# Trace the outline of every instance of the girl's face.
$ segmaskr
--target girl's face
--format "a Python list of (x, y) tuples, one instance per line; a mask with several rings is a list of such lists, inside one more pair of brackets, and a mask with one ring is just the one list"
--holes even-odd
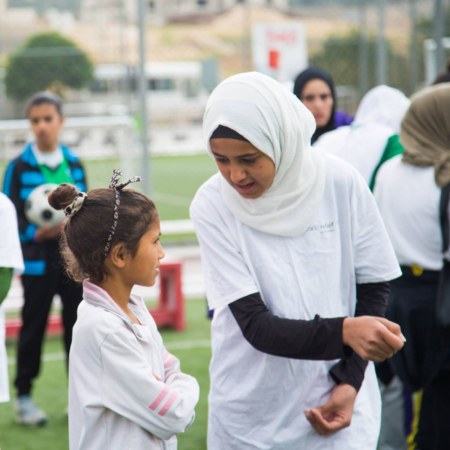
[(320, 79), (314, 79), (306, 83), (301, 94), (301, 100), (307, 108), (311, 111), (315, 118), (317, 127), (320, 128), (326, 126), (331, 117), (333, 105), (333, 99), (331, 89), (327, 83)]
[(275, 166), (271, 158), (260, 151), (250, 143), (234, 139), (221, 138), (210, 140), (210, 145), (218, 168), (222, 175), (231, 186), (243, 197), (249, 199), (255, 199), (263, 195), (266, 190), (272, 185), (275, 175)]
[(153, 286), (159, 273), (160, 260), (164, 258), (165, 254), (159, 241), (160, 235), (160, 221), (158, 216), (151, 226), (151, 228), (144, 234), (140, 240), (138, 250), (133, 259), (130, 254), (129, 264), (127, 264), (126, 270), (131, 281), (131, 283), (143, 286)]

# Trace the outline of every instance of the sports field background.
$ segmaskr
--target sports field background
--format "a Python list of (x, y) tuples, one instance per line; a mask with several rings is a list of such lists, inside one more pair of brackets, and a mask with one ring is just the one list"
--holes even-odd
[[(33, 396), (37, 404), (45, 410), (49, 418), (48, 426), (42, 428), (26, 429), (14, 423), (13, 403), (0, 404), (0, 450), (68, 450), (68, 421), (64, 411), (67, 406), (67, 381), (63, 351), (62, 339), (57, 337), (50, 337), (46, 339), (43, 351), (43, 360), (40, 376), (35, 384)], [(179, 450), (206, 450), (207, 402), (209, 387), (209, 377), (208, 368), (211, 354), (210, 343), (210, 322), (206, 317), (206, 308), (204, 299), (187, 301), (187, 314), (188, 324), (187, 331), (180, 333), (169, 330), (160, 330), (165, 344), (168, 350), (180, 359), (182, 370), (196, 378), (200, 386), (200, 400), (196, 410), (196, 419), (193, 425), (185, 434), (179, 436)], [(10, 363), (9, 367), (11, 394), (15, 395), (12, 383), (15, 372), (15, 366), (16, 342), (10, 342), (6, 345)]]
[[(209, 155), (203, 155), (171, 156), (161, 156), (152, 158), (152, 176), (153, 192), (152, 197), (160, 213), (161, 220), (189, 219), (189, 205), (197, 190), (205, 180), (217, 172), (217, 167)], [(113, 169), (121, 168), (121, 159), (103, 159), (101, 160), (91, 160), (83, 161), (87, 176), (88, 189), (107, 187), (110, 181)], [(0, 190), (3, 186), (3, 179), (6, 166), (6, 162), (0, 160)], [(140, 160), (134, 160), (133, 167), (136, 175), (140, 175)], [(135, 183), (132, 188), (141, 189), (143, 184)]]

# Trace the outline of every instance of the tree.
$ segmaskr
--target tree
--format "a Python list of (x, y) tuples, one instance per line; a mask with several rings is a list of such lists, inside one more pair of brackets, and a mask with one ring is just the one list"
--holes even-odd
[[(336, 85), (352, 86), (358, 89), (360, 73), (360, 60), (361, 36), (358, 31), (354, 31), (346, 35), (328, 38), (319, 52), (311, 56), (311, 65), (317, 66), (327, 71), (332, 75)], [(407, 68), (407, 62), (405, 57), (395, 52), (389, 42), (386, 41), (386, 47), (388, 74), (388, 84), (401, 90), (407, 92), (409, 88), (409, 76)], [(375, 37), (371, 36), (365, 38), (364, 49), (367, 60), (368, 71), (367, 76), (367, 86), (369, 89), (377, 85), (377, 43)]]
[(36, 92), (49, 89), (61, 95), (64, 89), (70, 88), (79, 90), (88, 85), (93, 80), (93, 65), (88, 57), (76, 44), (57, 33), (53, 32), (34, 35), (18, 50), (9, 57), (6, 67), (5, 79), (6, 91), (7, 96), (16, 101), (24, 101)]

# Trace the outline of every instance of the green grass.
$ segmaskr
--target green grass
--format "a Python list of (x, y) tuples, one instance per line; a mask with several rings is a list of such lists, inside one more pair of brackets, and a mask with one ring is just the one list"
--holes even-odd
[[(14, 424), (13, 403), (0, 404), (0, 446), (2, 450), (68, 450), (68, 426), (64, 411), (67, 405), (67, 379), (65, 371), (65, 362), (61, 360), (43, 362), (40, 375), (35, 384), (33, 396), (37, 404), (47, 412), (49, 419), (49, 424), (45, 428), (27, 429)], [(207, 404), (207, 397), (209, 390), (209, 376), (208, 369), (211, 353), (210, 348), (191, 348), (193, 349), (171, 350), (180, 360), (183, 371), (195, 377), (199, 381), (201, 395), (196, 410), (196, 420), (190, 429), (184, 434), (179, 436), (178, 450), (206, 450)], [(188, 326), (187, 331), (180, 333), (170, 330), (161, 330), (162, 337), (167, 346), (178, 342), (208, 340), (210, 336), (210, 322), (206, 317), (206, 308), (204, 300), (188, 300), (187, 305), (187, 318)], [(62, 339), (52, 337), (45, 340), (43, 354), (50, 354), (59, 353), (63, 351)], [(7, 348), (9, 358), (15, 358), (15, 343), (9, 341)], [(10, 372), (11, 396), (15, 393), (12, 383), (15, 372), (15, 366), (9, 365)]]
[[(205, 181), (217, 171), (214, 161), (207, 155), (189, 155), (187, 156), (178, 156), (156, 157), (152, 158), (152, 184), (154, 193), (153, 198), (159, 211), (162, 220), (189, 219), (189, 205), (198, 188)], [(84, 162), (87, 175), (88, 187), (90, 189), (108, 186), (114, 168), (121, 168), (121, 161), (117, 159), (106, 159), (104, 160), (89, 160)], [(0, 161), (0, 186), (3, 186), (3, 178), (6, 165), (5, 161)], [(140, 162), (136, 160), (133, 164), (134, 171), (139, 175), (142, 171), (140, 167)], [(142, 188), (142, 183), (137, 183), (132, 186), (138, 189)]]

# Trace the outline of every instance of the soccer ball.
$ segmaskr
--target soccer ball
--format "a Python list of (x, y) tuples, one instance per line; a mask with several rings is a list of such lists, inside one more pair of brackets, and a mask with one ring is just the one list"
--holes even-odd
[(57, 184), (48, 183), (36, 187), (31, 193), (25, 203), (25, 214), (29, 222), (34, 224), (40, 227), (46, 225), (56, 226), (57, 225), (65, 220), (65, 215), (63, 211), (57, 211), (50, 206), (48, 202), (48, 197), (51, 191), (57, 188)]

